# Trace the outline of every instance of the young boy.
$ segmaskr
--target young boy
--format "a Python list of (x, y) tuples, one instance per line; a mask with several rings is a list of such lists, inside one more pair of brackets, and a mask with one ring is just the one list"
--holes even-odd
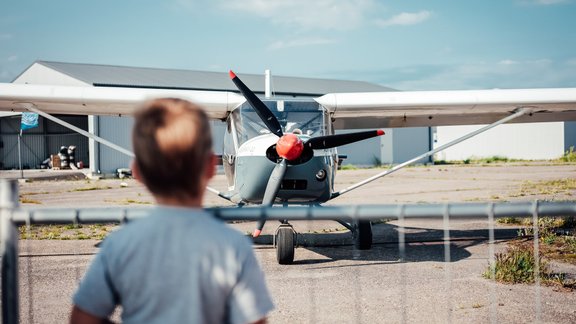
[(264, 276), (254, 255), (250, 241), (242, 235), (203, 211), (201, 205), (206, 185), (215, 172), (215, 158), (212, 152), (212, 140), (207, 116), (203, 110), (187, 101), (178, 99), (157, 99), (146, 104), (136, 114), (132, 136), (135, 159), (132, 166), (133, 175), (146, 185), (157, 201), (158, 206), (152, 209), (148, 217), (131, 222), (107, 237), (74, 296), (71, 323), (106, 323), (117, 305), (122, 306), (122, 323), (264, 323), (268, 312), (274, 308), (264, 281)]

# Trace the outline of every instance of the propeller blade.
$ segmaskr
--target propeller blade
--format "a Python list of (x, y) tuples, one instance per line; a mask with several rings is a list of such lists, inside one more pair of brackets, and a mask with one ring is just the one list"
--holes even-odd
[(375, 130), (373, 131), (368, 131), (352, 133), (333, 135), (315, 137), (308, 140), (304, 145), (309, 147), (313, 149), (325, 149), (332, 148), (356, 142), (370, 138), (378, 136), (384, 135), (384, 130)]
[[(268, 181), (262, 203), (263, 206), (272, 206), (278, 192), (287, 168), (287, 164), (286, 159), (282, 159), (275, 167), (272, 172)], [(258, 224), (253, 234), (253, 237), (258, 237), (263, 229), (265, 223), (264, 219), (258, 222)]]
[(229, 73), (231, 79), (239, 90), (256, 112), (261, 119), (272, 133), (280, 137), (283, 135), (280, 123), (276, 117), (268, 108), (236, 75), (231, 69)]

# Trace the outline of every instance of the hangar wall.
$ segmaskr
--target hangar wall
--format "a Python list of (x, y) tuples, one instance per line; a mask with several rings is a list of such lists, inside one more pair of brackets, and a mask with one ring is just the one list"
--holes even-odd
[[(444, 160), (448, 161), (481, 158), (488, 158), (496, 156), (512, 159), (538, 160), (555, 159), (560, 157), (572, 146), (576, 146), (576, 122), (545, 122), (547, 123), (507, 124), (498, 126), (484, 133), (474, 137), (436, 154), (435, 160)], [(470, 132), (480, 129), (484, 125), (475, 125), (473, 126), (449, 126), (437, 127), (434, 136), (434, 148), (438, 147)]]
[[(343, 165), (347, 164), (364, 167), (377, 165), (396, 164), (402, 163), (426, 152), (430, 150), (429, 127), (415, 127), (410, 128), (384, 129), (385, 135), (373, 138), (363, 141), (347, 145), (338, 148), (338, 154), (342, 154), (347, 155), (347, 159), (343, 161)], [(355, 129), (353, 130), (337, 130), (336, 134), (370, 130), (372, 129)], [(417, 162), (420, 163), (427, 163), (430, 159), (424, 159)]]
[[(101, 137), (131, 151), (132, 151), (131, 132), (134, 121), (132, 117), (97, 116), (98, 122), (98, 132)], [(104, 176), (109, 176), (114, 175), (119, 168), (129, 168), (130, 164), (132, 158), (124, 154), (103, 145), (97, 144), (99, 153), (95, 155), (98, 160), (95, 164), (100, 166), (95, 172)], [(223, 136), (225, 128), (225, 123), (216, 120), (211, 122), (213, 141), (213, 149), (216, 154), (222, 154)]]

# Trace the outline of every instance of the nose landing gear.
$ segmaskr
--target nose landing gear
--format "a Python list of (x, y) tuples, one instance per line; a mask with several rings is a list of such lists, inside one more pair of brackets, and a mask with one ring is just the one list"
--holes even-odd
[(274, 243), (276, 250), (277, 260), (279, 264), (292, 264), (294, 259), (295, 248), (296, 240), (296, 233), (293, 228), (293, 226), (286, 221), (283, 221), (281, 225), (278, 227), (274, 236)]

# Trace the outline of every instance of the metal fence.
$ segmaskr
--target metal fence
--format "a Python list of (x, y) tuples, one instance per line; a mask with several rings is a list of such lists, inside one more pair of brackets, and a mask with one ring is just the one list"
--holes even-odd
[[(399, 227), (403, 226), (405, 220), (413, 218), (433, 218), (442, 219), (444, 223), (444, 262), (450, 262), (450, 219), (481, 217), (486, 218), (488, 226), (489, 260), (492, 265), (494, 261), (494, 219), (504, 217), (518, 217), (531, 218), (533, 222), (534, 244), (535, 258), (538, 259), (538, 220), (541, 216), (554, 216), (571, 217), (576, 216), (576, 202), (551, 202), (529, 201), (527, 202), (443, 204), (413, 204), (350, 206), (304, 207), (275, 208), (271, 207), (237, 208), (209, 208), (208, 211), (224, 221), (251, 220), (329, 220), (346, 221), (394, 219), (398, 221)], [(18, 182), (0, 180), (0, 251), (2, 258), (2, 315), (3, 323), (19, 323), (18, 233), (15, 225), (50, 224), (80, 224), (124, 222), (146, 216), (146, 208), (37, 209), (26, 209), (18, 207)], [(404, 231), (398, 231), (398, 246), (401, 263), (405, 259), (406, 243)], [(539, 288), (539, 271), (536, 265), (536, 305), (537, 319), (539, 322), (541, 302)], [(494, 315), (490, 318), (493, 323), (499, 322)], [(404, 313), (403, 322), (407, 319)]]

